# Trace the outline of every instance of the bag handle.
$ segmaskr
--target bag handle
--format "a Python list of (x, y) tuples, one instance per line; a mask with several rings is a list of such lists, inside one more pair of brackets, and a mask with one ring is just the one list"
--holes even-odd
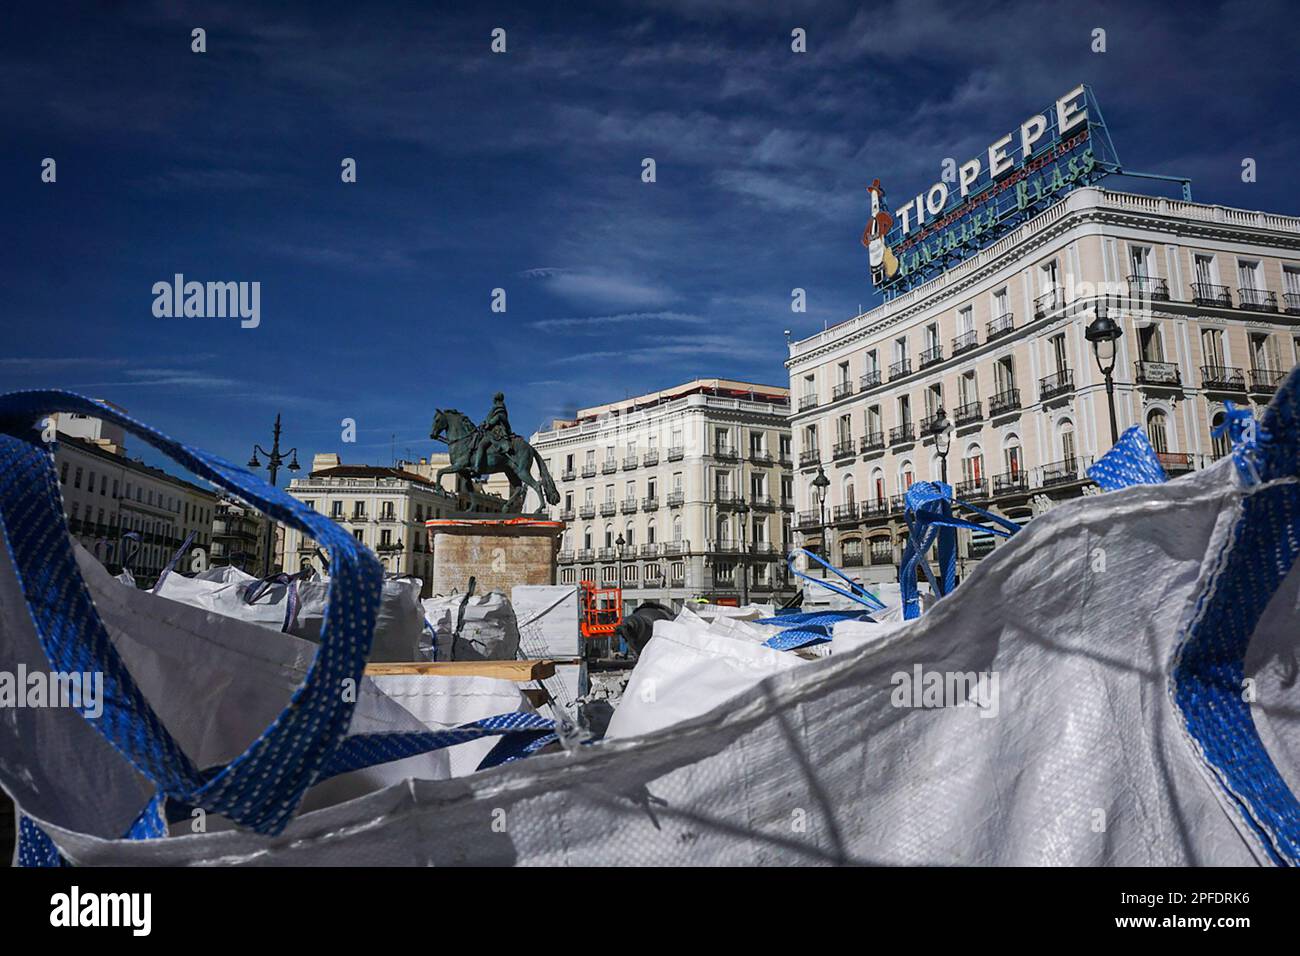
[[(42, 648), (54, 670), (103, 672), (105, 689), (102, 715), (86, 720), (166, 797), (215, 812), (262, 834), (279, 833), (346, 735), (358, 695), (343, 693), (349, 680), (358, 689), (370, 649), (381, 596), (382, 569), (377, 559), (338, 525), (237, 465), (179, 442), (105, 404), (63, 390), (27, 390), (0, 395), (0, 536), (9, 552)], [(284, 710), (242, 754), (212, 774), (200, 772), (183, 752), (143, 696), (114, 647), (78, 569), (64, 516), (52, 452), (41, 440), (40, 419), (55, 412), (86, 414), (123, 427), (195, 474), (325, 545), (332, 555), (330, 587), (319, 646), (306, 675)]]

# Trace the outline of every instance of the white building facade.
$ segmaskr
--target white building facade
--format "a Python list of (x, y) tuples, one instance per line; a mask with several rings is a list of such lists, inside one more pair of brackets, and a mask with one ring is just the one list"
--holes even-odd
[(125, 434), (121, 428), (84, 414), (55, 415), (58, 439), (54, 457), (71, 535), (114, 572), (121, 570), (123, 559), (134, 552), (131, 568), (139, 586), (149, 587), (191, 533), (195, 535), (181, 568), (191, 570), (193, 549), (202, 549), (206, 560), (212, 544), (212, 527), (218, 496), (213, 492), (127, 456)]
[(551, 517), (567, 524), (559, 555), (558, 584), (589, 580), (605, 587), (622, 585), (626, 609), (651, 600), (676, 608), (693, 599), (724, 603), (783, 600), (793, 593), (783, 559), (791, 537), (790, 519), (794, 509), (788, 389), (720, 379), (701, 379), (658, 392), (580, 410), (574, 419), (553, 422), (551, 429), (535, 433), (530, 440), (547, 464), (561, 494), (561, 504), (548, 509)]
[[(941, 407), (954, 426), (945, 464), (957, 497), (1021, 521), (1058, 499), (1093, 491), (1085, 468), (1112, 446), (1106, 387), (1085, 329), (1101, 310), (1121, 327), (1113, 373), (1118, 431), (1142, 424), (1171, 476), (1202, 465), (1227, 452), (1226, 439), (1211, 437), (1228, 401), (1258, 408), (1267, 403), (1286, 372), (1300, 360), (1300, 218), (1089, 188), (1079, 189), (951, 269), (873, 310), (789, 346), (799, 537), (868, 581), (894, 580), (906, 535), (901, 495), (916, 480), (939, 480), (943, 468), (930, 429)], [(961, 534), (964, 567), (994, 547), (993, 536)], [(822, 509), (813, 484), (820, 471), (829, 481)]]

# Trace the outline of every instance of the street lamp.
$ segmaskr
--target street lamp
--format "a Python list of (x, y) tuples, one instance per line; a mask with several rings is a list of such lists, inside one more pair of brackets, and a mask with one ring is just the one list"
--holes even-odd
[(830, 482), (819, 464), (817, 475), (812, 482), (813, 490), (819, 506), (821, 538), (822, 542), (822, 551), (824, 555), (829, 555), (829, 549), (827, 545), (827, 527), (825, 519), (825, 498)]
[(1118, 443), (1118, 430), (1116, 417), (1112, 374), (1116, 360), (1116, 344), (1122, 333), (1121, 327), (1109, 317), (1107, 303), (1103, 300), (1096, 306), (1096, 316), (1085, 332), (1086, 339), (1092, 343), (1098, 367), (1105, 379), (1109, 411), (1112, 445)]
[(751, 510), (746, 501), (741, 497), (736, 507), (736, 511), (740, 518), (741, 544), (741, 564), (742, 606), (748, 606), (748, 561), (749, 555), (747, 543), (747, 522)]
[(934, 418), (931, 424), (931, 433), (935, 439), (936, 449), (941, 459), (941, 480), (944, 484), (948, 483), (946, 459), (950, 447), (952, 432), (952, 425), (947, 418), (944, 408), (940, 405), (936, 411)]
[[(263, 467), (257, 456), (259, 452), (268, 459), (266, 466), (269, 472), (271, 485), (275, 487), (279, 468), (285, 462), (286, 455), (290, 459), (287, 466), (289, 471), (297, 472), (300, 468), (296, 455), (297, 451), (296, 447), (282, 454), (279, 447), (281, 432), (281, 416), (277, 414), (273, 430), (273, 446), (269, 452), (258, 444), (254, 444), (254, 451), (246, 467), (253, 469)], [(263, 573), (270, 576), (272, 568), (275, 534), (275, 522), (268, 517), (267, 522), (267, 537), (265, 545)]]

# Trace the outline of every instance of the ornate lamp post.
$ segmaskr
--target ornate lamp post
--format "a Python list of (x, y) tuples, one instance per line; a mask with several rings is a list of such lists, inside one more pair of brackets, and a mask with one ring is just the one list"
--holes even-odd
[(952, 432), (952, 424), (947, 418), (944, 408), (940, 405), (937, 410), (931, 425), (931, 434), (935, 437), (936, 448), (941, 460), (941, 480), (944, 484), (948, 484), (948, 478), (946, 460), (950, 447)]
[(749, 554), (747, 542), (747, 522), (751, 509), (745, 500), (741, 498), (736, 507), (736, 511), (740, 518), (741, 544), (741, 558), (740, 562), (742, 597), (742, 606), (748, 605), (748, 576)]
[[(279, 469), (286, 457), (290, 459), (287, 466), (289, 471), (297, 472), (300, 468), (296, 455), (297, 451), (296, 447), (282, 454), (279, 447), (281, 432), (281, 417), (278, 413), (273, 430), (273, 447), (269, 452), (256, 443), (247, 467), (254, 470), (263, 466), (257, 457), (259, 452), (268, 459), (266, 466), (269, 472), (271, 485), (275, 486)], [(265, 542), (263, 575), (271, 575), (272, 569), (275, 535), (275, 522), (269, 518), (266, 543)]]
[(1096, 306), (1096, 319), (1086, 328), (1085, 335), (1088, 341), (1092, 343), (1098, 367), (1105, 379), (1112, 439), (1112, 446), (1118, 442), (1118, 434), (1112, 373), (1116, 362), (1116, 344), (1122, 333), (1121, 327), (1109, 317), (1107, 303), (1103, 300)]
[(827, 538), (827, 526), (825, 518), (825, 498), (830, 482), (824, 473), (823, 468), (819, 465), (817, 475), (812, 482), (813, 491), (819, 506), (820, 524), (823, 559), (828, 560), (826, 556), (830, 553)]

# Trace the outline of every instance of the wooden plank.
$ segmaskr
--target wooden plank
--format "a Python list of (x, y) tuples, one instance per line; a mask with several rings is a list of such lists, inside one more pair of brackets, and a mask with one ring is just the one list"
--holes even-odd
[(539, 708), (544, 705), (550, 703), (550, 696), (544, 688), (541, 687), (537, 688), (522, 688), (521, 692), (530, 702), (535, 708)]
[(365, 675), (477, 676), (498, 678), (519, 682), (535, 681), (555, 676), (555, 662), (551, 660), (490, 660), (484, 661), (412, 662), (369, 663), (365, 669)]

